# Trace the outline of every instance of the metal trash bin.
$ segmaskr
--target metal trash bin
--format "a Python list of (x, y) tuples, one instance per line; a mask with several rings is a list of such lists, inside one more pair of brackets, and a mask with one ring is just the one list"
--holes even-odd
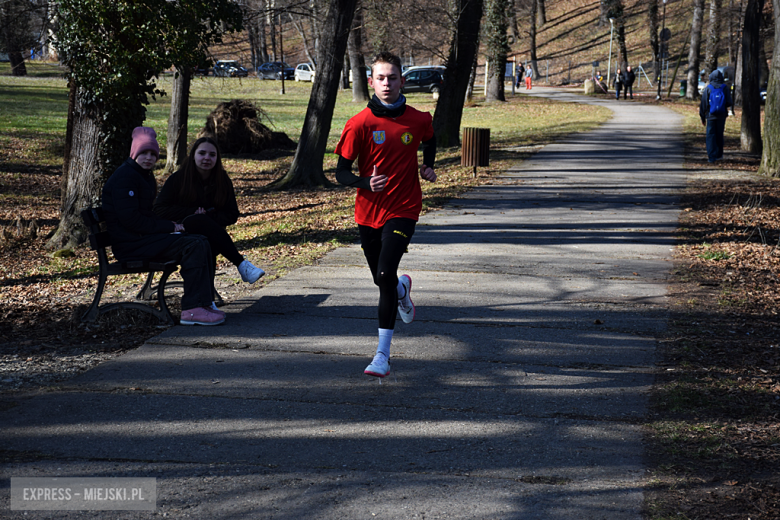
[(474, 178), (477, 176), (477, 166), (489, 166), (490, 128), (463, 128), (461, 166), (472, 166)]
[(683, 79), (684, 80), (680, 80), (680, 97), (685, 97), (687, 90), (687, 80)]

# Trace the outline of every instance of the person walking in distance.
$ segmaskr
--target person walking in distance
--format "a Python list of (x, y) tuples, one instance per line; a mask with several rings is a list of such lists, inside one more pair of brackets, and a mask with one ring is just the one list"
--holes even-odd
[[(347, 122), (335, 150), (338, 157), (336, 178), (339, 183), (357, 188), (355, 207), (355, 219), (358, 226), (362, 248), (375, 284), (379, 287), (378, 320), (378, 345), (373, 361), (364, 369), (365, 374), (382, 378), (390, 373), (390, 349), (397, 313), (405, 323), (411, 323), (415, 316), (415, 307), (410, 296), (412, 281), (408, 274), (397, 276), (397, 269), (414, 233), (422, 206), (422, 196), (419, 177), (434, 183), (437, 177), (433, 167), (435, 161), (436, 145), (431, 115), (408, 106), (400, 90), (404, 83), (400, 58), (388, 52), (381, 52), (372, 60), (372, 74), (368, 80), (375, 92), (367, 107)], [(424, 145), (422, 165), (418, 165), (418, 147)], [(358, 161), (358, 176), (351, 171), (354, 160)]]
[(530, 64), (528, 64), (525, 73), (525, 77), (526, 89), (531, 91), (532, 87), (533, 70)]
[(728, 107), (734, 107), (729, 85), (725, 84), (721, 70), (714, 70), (709, 77), (709, 83), (702, 92), (700, 104), (699, 113), (702, 124), (706, 126), (706, 146), (709, 162), (714, 162), (723, 159), (725, 125), (728, 114)]
[(636, 77), (634, 72), (629, 64), (623, 74), (623, 81), (624, 97), (624, 101), (630, 94), (630, 99), (633, 99), (633, 91), (632, 87)]
[(616, 94), (616, 99), (619, 100), (620, 96), (621, 88), (623, 84), (623, 75), (619, 67), (615, 73), (614, 83)]

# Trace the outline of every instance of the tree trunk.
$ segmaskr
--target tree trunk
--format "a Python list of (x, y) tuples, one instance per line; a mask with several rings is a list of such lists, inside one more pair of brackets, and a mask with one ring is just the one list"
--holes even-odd
[(650, 36), (650, 43), (653, 59), (653, 78), (659, 78), (661, 74), (659, 37), (658, 14), (658, 4), (657, 0), (650, 0), (648, 6), (648, 21)]
[(509, 33), (512, 43), (515, 44), (519, 43), (520, 37), (520, 33), (518, 25), (518, 13), (517, 2), (520, 0), (509, 0), (509, 12), (508, 17), (509, 29)]
[(732, 65), (736, 63), (737, 51), (738, 46), (737, 41), (740, 24), (741, 15), (736, 15), (740, 8), (734, 5), (734, 0), (729, 0), (728, 9), (726, 14), (727, 26), (727, 39), (729, 62)]
[(177, 70), (173, 83), (170, 112), (167, 131), (167, 152), (164, 173), (169, 174), (174, 172), (180, 166), (187, 155), (188, 117), (188, 111), (191, 77), (191, 70), (186, 67), (181, 70)]
[(709, 20), (705, 52), (704, 69), (707, 76), (718, 67), (718, 59), (720, 43), (720, 26), (721, 10), (722, 0), (710, 0), (709, 13)]
[(486, 55), (488, 64), (487, 89), (486, 102), (505, 101), (504, 81), (506, 58), (508, 50), (507, 33), (508, 24), (507, 17), (507, 0), (488, 0), (485, 4), (486, 18), (485, 23)]
[(530, 56), (530, 63), (532, 68), (534, 81), (540, 77), (537, 62), (537, 20), (539, 0), (531, 0), (531, 4), (530, 27), (529, 31), (530, 43), (529, 41), (530, 48), (529, 52)]
[(536, 23), (537, 27), (541, 27), (547, 23), (546, 12), (545, 0), (537, 0), (537, 4)]
[[(477, 71), (478, 59), (478, 55), (475, 50), (473, 61), (470, 72), (468, 85), (466, 93), (466, 100), (469, 102), (472, 102)], [(478, 50), (479, 43), (478, 39), (475, 39), (475, 45)], [(435, 120), (434, 123), (435, 126)]]
[(328, 11), (322, 33), (321, 50), (315, 78), (297, 150), (289, 171), (285, 176), (273, 183), (274, 187), (285, 188), (302, 185), (313, 186), (327, 186), (331, 184), (324, 175), (322, 166), (338, 90), (338, 84), (357, 0), (330, 0)]
[(749, 0), (746, 8), (742, 42), (743, 52), (743, 63), (742, 78), (743, 98), (741, 126), (741, 149), (750, 153), (758, 154), (762, 153), (761, 128), (761, 111), (759, 93), (759, 76), (760, 72), (759, 59), (761, 42), (760, 38), (761, 16), (763, 9), (763, 0)]
[(269, 61), (279, 61), (279, 55), (277, 49), (276, 38), (275, 7), (275, 0), (266, 0), (267, 9), (265, 23), (270, 30), (266, 37), (270, 39), (270, 46)]
[(773, 55), (767, 90), (767, 97), (765, 109), (765, 115), (774, 113), (775, 117), (765, 117), (763, 137), (763, 148), (762, 159), (759, 173), (765, 175), (773, 177), (780, 177), (780, 117), (776, 117), (780, 110), (780, 37), (776, 37), (780, 34), (780, 2), (773, 1), (774, 32), (776, 36), (774, 40)]
[(744, 31), (742, 31), (742, 39), (739, 47), (740, 53), (738, 54), (735, 69), (735, 74), (733, 88), (733, 101), (735, 107), (742, 107), (743, 101), (743, 87), (742, 83), (744, 59), (743, 60), (744, 53), (743, 49), (744, 39)]
[(15, 76), (26, 76), (27, 74), (25, 62), (21, 52), (19, 51), (9, 51), (8, 54), (11, 67), (12, 75)]
[(352, 27), (348, 40), (348, 49), (353, 79), (352, 84), (353, 102), (360, 103), (367, 103), (370, 98), (367, 83), (367, 79), (364, 71), (365, 61), (362, 50), (362, 26), (363, 22), (362, 7), (359, 5), (355, 12)]
[[(699, 71), (700, 63), (700, 52), (704, 5), (704, 0), (694, 0), (694, 8), (692, 21), (688, 61), (687, 80), (688, 86), (698, 86)], [(686, 95), (686, 99), (697, 99), (699, 95), (698, 88), (687, 88)]]
[(433, 126), (437, 140), (437, 144), (442, 147), (460, 146), (460, 128), (462, 117), (464, 101), (470, 97), (468, 93), (470, 84), (473, 88), (473, 78), (479, 42), (480, 25), (483, 12), (483, 0), (458, 0), (458, 12), (455, 30), (452, 36), (445, 75), (449, 80), (444, 83), (435, 111), (433, 119)]
[(626, 43), (626, 34), (624, 22), (622, 16), (618, 21), (617, 38), (620, 57), (619, 62), (622, 70), (626, 70), (625, 69), (629, 62), (628, 59), (628, 53)]
[[(261, 64), (269, 62), (270, 58), (268, 50), (267, 23), (267, 19), (265, 15), (260, 15), (258, 19), (259, 42), (259, 46), (260, 58)], [(265, 8), (265, 2), (263, 2), (263, 8)]]
[(56, 231), (46, 245), (51, 249), (73, 248), (87, 239), (87, 231), (83, 224), (80, 214), (83, 209), (99, 205), (103, 180), (101, 173), (99, 155), (99, 147), (102, 137), (93, 108), (83, 106), (78, 92), (75, 97), (75, 105), (72, 117), (72, 137), (71, 150), (78, 150), (78, 153), (70, 153), (68, 164), (63, 167), (68, 174), (62, 183), (60, 222)]
[(343, 66), (341, 72), (341, 90), (350, 90), (350, 79), (349, 81), (351, 66), (350, 59), (348, 49), (344, 55)]
[(759, 79), (759, 86), (762, 87), (766, 85), (768, 81), (769, 75), (768, 58), (766, 52), (766, 46), (765, 42), (773, 40), (773, 34), (769, 32), (768, 27), (762, 21), (762, 29), (760, 34), (759, 57), (759, 68), (760, 72)]

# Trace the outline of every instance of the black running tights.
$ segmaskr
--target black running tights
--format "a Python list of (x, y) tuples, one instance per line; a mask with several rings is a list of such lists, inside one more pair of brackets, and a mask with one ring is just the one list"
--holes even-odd
[(386, 329), (394, 329), (397, 313), (397, 306), (398, 302), (397, 287), (398, 281), (397, 272), (402, 256), (406, 251), (415, 229), (416, 222), (412, 219), (400, 218), (394, 218), (387, 221), (383, 227), (377, 229), (367, 226), (358, 225), (363, 251), (371, 271), (375, 285), (379, 287), (380, 293), (378, 309), (379, 328)]

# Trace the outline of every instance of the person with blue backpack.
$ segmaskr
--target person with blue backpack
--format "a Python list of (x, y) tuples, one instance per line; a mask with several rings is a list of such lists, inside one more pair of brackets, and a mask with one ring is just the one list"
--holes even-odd
[(723, 159), (725, 121), (728, 115), (728, 108), (734, 106), (729, 85), (725, 84), (721, 70), (714, 70), (709, 77), (709, 83), (702, 92), (699, 113), (702, 124), (706, 126), (706, 146), (709, 163)]

